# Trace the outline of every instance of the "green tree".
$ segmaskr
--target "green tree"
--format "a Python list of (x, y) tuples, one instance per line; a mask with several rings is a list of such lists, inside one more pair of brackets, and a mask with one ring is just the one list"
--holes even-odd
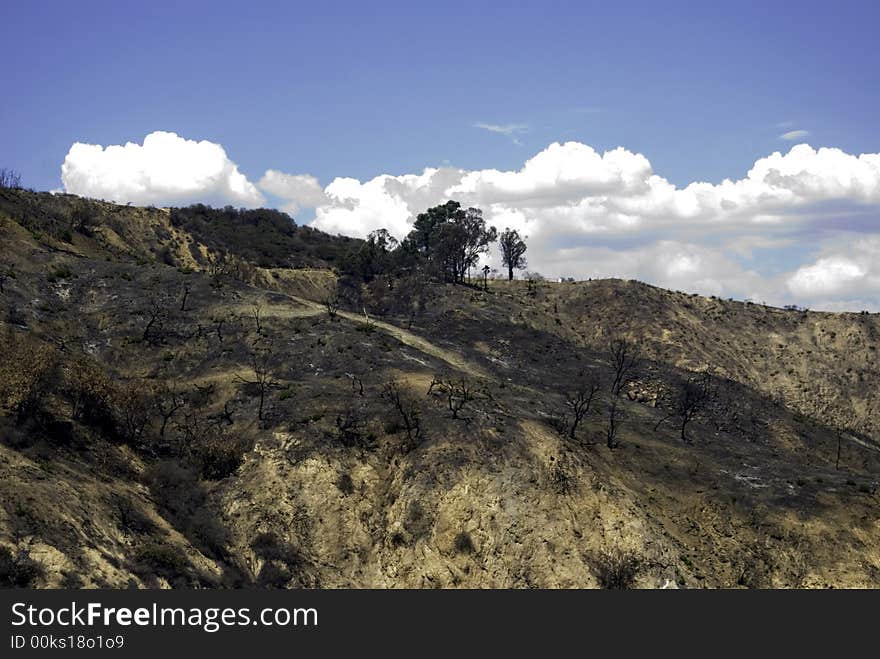
[(463, 283), (471, 268), (477, 266), (480, 255), (487, 252), (490, 244), (497, 239), (497, 231), (495, 227), (487, 226), (480, 209), (470, 208), (463, 210), (458, 202), (452, 201), (432, 208), (418, 215), (413, 229), (406, 242), (412, 245), (428, 260), (436, 274), (446, 280), (456, 283)]
[(430, 256), (433, 250), (434, 242), (437, 237), (437, 229), (443, 224), (463, 219), (465, 214), (459, 202), (450, 200), (443, 204), (430, 208), (417, 216), (410, 234), (410, 239), (420, 252), (426, 256)]
[(460, 280), (463, 280), (466, 271), (470, 281), (470, 269), (477, 266), (480, 255), (488, 252), (490, 244), (496, 241), (498, 236), (497, 229), (493, 226), (487, 227), (481, 210), (477, 208), (468, 208), (462, 223), (465, 235), (465, 240), (460, 272), (459, 270)]
[(355, 275), (365, 282), (370, 282), (377, 276), (388, 273), (392, 268), (392, 254), (399, 246), (398, 241), (384, 228), (370, 233), (365, 241), (351, 248), (342, 261), (340, 269), (344, 274)]
[(507, 228), (500, 236), (500, 244), (502, 252), (502, 264), (508, 268), (509, 281), (513, 279), (513, 273), (514, 269), (522, 269), (528, 266), (524, 254), (527, 248), (525, 243), (516, 230)]

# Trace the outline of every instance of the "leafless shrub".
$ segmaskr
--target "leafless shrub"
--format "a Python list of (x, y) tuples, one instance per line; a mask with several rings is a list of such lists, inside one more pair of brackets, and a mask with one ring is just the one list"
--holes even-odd
[(346, 373), (346, 376), (350, 378), (352, 386), (352, 391), (358, 393), (359, 396), (364, 396), (364, 385), (362, 379), (358, 376), (352, 373)]
[(616, 590), (628, 589), (632, 587), (641, 568), (641, 561), (636, 555), (619, 550), (601, 552), (592, 556), (590, 560), (591, 568), (601, 587), (605, 589)]
[(257, 386), (259, 402), (258, 411), (258, 420), (263, 420), (266, 395), (270, 389), (277, 387), (279, 383), (274, 379), (274, 374), (271, 364), (273, 353), (271, 343), (263, 342), (252, 349), (250, 357), (253, 375), (250, 379), (236, 373), (236, 379), (243, 383)]
[(331, 320), (335, 319), (340, 305), (339, 295), (334, 291), (334, 292), (327, 294), (324, 299), (323, 303), (328, 315)]
[(459, 415), (467, 403), (473, 400), (475, 396), (475, 387), (470, 381), (464, 378), (444, 380), (434, 376), (427, 392), (429, 396), (436, 391), (443, 395), (446, 400), (447, 407), (450, 411), (453, 419), (460, 419)]
[(399, 382), (392, 380), (384, 384), (380, 395), (381, 399), (393, 408), (406, 431), (410, 449), (414, 447), (421, 436), (421, 415), (417, 402), (403, 391)]
[(336, 432), (338, 438), (345, 446), (353, 446), (358, 444), (364, 433), (364, 421), (356, 409), (348, 406), (341, 414), (337, 415), (335, 422)]
[(209, 415), (209, 420), (218, 424), (222, 423), (227, 426), (231, 426), (234, 424), (233, 415), (233, 411), (230, 407), (230, 401), (228, 400), (223, 403), (223, 409), (213, 414)]
[(0, 189), (21, 189), (21, 177), (20, 173), (14, 170), (5, 168), (0, 168)]

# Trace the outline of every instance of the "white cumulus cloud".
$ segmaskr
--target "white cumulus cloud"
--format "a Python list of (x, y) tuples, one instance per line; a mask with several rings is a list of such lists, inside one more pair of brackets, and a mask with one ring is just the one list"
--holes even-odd
[(851, 259), (844, 256), (834, 256), (820, 259), (813, 264), (799, 268), (791, 277), (788, 282), (789, 287), (795, 294), (804, 296), (823, 295), (837, 292), (842, 288), (865, 277), (867, 271)]
[(822, 301), (841, 296), (880, 300), (880, 233), (848, 240), (840, 239), (836, 244), (825, 249), (826, 253), (811, 263), (800, 267), (787, 279), (787, 286), (794, 295), (805, 300)]
[(157, 131), (147, 135), (142, 144), (129, 143), (104, 147), (95, 144), (73, 143), (62, 165), (62, 182), (67, 192), (83, 196), (110, 200), (121, 203), (175, 205), (197, 202), (213, 203), (219, 205), (231, 204), (248, 207), (260, 206), (265, 202), (264, 197), (229, 158), (221, 145), (207, 141), (196, 141), (185, 139), (172, 132)]
[(516, 171), (427, 169), (420, 175), (382, 175), (364, 183), (354, 179), (337, 179), (324, 189), (329, 203), (318, 207), (315, 226), (363, 236), (385, 217), (388, 227), (402, 237), (415, 214), (430, 205), (452, 198), (485, 208), (488, 217), (515, 214), (524, 224), (551, 225), (568, 233), (618, 235), (640, 230), (668, 230), (707, 231), (724, 226), (798, 224), (822, 213), (819, 204), (833, 202), (852, 203), (851, 212), (880, 203), (880, 154), (850, 155), (838, 149), (824, 148), (816, 150), (802, 143), (785, 154), (777, 152), (758, 160), (744, 178), (713, 184), (698, 181), (680, 189), (654, 172), (646, 156), (619, 148), (601, 154), (579, 142), (554, 143), (525, 162), (522, 168)]
[(260, 189), (286, 201), (283, 210), (291, 215), (295, 215), (302, 208), (314, 208), (329, 201), (317, 178), (308, 174), (288, 174), (272, 169), (266, 171), (258, 183)]
[(400, 239), (410, 231), (415, 215), (445, 199), (446, 190), (462, 179), (463, 171), (452, 168), (427, 168), (422, 173), (398, 176), (382, 175), (363, 183), (354, 178), (336, 178), (324, 190), (329, 202), (316, 208), (316, 217), (311, 225), (328, 232), (363, 237), (373, 230), (385, 227)]

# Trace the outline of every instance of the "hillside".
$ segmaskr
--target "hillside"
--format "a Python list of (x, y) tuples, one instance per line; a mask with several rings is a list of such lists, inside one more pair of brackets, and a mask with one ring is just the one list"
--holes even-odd
[[(404, 310), (385, 297), (409, 295), (404, 286), (364, 285), (356, 305), (335, 297), (339, 264), (359, 242), (295, 226), (273, 211), (135, 208), (69, 197), (0, 189), (0, 579), (4, 585), (106, 587), (880, 587), (880, 370), (876, 364), (880, 315), (791, 311), (666, 291), (633, 281), (489, 282), (488, 289), (430, 282)], [(615, 396), (609, 345), (621, 341), (643, 357)], [(673, 413), (684, 391), (699, 384), (714, 394), (682, 432)], [(583, 384), (600, 386), (582, 423), (570, 434), (566, 396)], [(606, 445), (612, 406), (617, 426), (612, 449)]]

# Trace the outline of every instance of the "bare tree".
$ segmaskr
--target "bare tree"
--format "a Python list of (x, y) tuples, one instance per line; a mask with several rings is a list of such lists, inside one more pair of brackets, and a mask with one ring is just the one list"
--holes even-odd
[(168, 423), (177, 412), (186, 405), (187, 401), (186, 397), (176, 382), (170, 384), (164, 383), (159, 386), (155, 393), (154, 405), (161, 418), (161, 422), (159, 432), (159, 437), (164, 438)]
[(20, 173), (11, 169), (4, 168), (0, 168), (0, 188), (13, 189), (21, 189), (21, 177)]
[(274, 375), (270, 364), (273, 352), (270, 344), (255, 346), (251, 353), (251, 368), (253, 372), (253, 378), (247, 379), (237, 373), (236, 378), (243, 383), (257, 386), (259, 396), (258, 419), (263, 421), (264, 406), (266, 395), (269, 390), (280, 385), (274, 378)]
[(215, 288), (221, 288), (225, 278), (232, 274), (233, 268), (233, 260), (231, 255), (227, 252), (215, 252), (209, 258), (207, 269)]
[(420, 413), (417, 402), (401, 390), (400, 384), (393, 380), (388, 382), (383, 386), (380, 397), (395, 410), (407, 433), (410, 448), (414, 447), (421, 435)]
[(473, 389), (473, 385), (463, 378), (454, 382), (450, 382), (447, 391), (447, 405), (452, 414), (452, 419), (458, 419), (460, 412), (468, 402), (472, 401), (474, 396)]
[(707, 372), (699, 375), (684, 382), (672, 403), (670, 412), (658, 421), (654, 428), (655, 432), (663, 422), (671, 418), (677, 418), (679, 426), (681, 441), (689, 442), (687, 435), (687, 427), (692, 421), (705, 413), (716, 399), (718, 394), (712, 382), (712, 375)]
[(358, 376), (352, 373), (346, 373), (346, 376), (350, 378), (353, 392), (357, 392), (360, 396), (364, 396), (364, 387), (362, 379)]
[(591, 381), (583, 381), (576, 390), (570, 391), (565, 393), (565, 404), (566, 408), (571, 414), (571, 421), (568, 425), (563, 420), (563, 427), (567, 426), (566, 430), (568, 435), (571, 439), (575, 439), (577, 427), (581, 422), (590, 412), (591, 406), (595, 396), (600, 389), (600, 385)]
[(634, 372), (640, 365), (641, 359), (637, 346), (627, 338), (620, 336), (615, 336), (610, 339), (608, 346), (608, 355), (613, 373), (611, 388), (612, 395), (619, 396), (623, 388), (630, 380)]
[(214, 330), (220, 344), (223, 342), (223, 338), (222, 329), (225, 322), (225, 317), (221, 316), (222, 317), (217, 317), (212, 320), (214, 324)]
[(621, 414), (622, 410), (619, 406), (619, 401), (615, 396), (609, 404), (608, 413), (608, 422), (606, 428), (606, 444), (609, 449), (615, 449), (619, 444), (617, 437), (617, 433), (619, 429)]
[(358, 443), (362, 436), (364, 431), (364, 422), (356, 409), (352, 407), (347, 407), (342, 414), (337, 415), (335, 423), (338, 438), (347, 446), (352, 446)]
[(432, 380), (427, 393), (429, 395), (433, 393), (435, 389), (441, 393), (446, 399), (447, 406), (451, 413), (453, 419), (460, 419), (459, 414), (466, 404), (474, 399), (474, 389), (473, 384), (463, 377), (457, 380), (443, 380), (435, 376)]
[(113, 398), (113, 406), (118, 427), (125, 440), (133, 444), (140, 442), (144, 436), (151, 417), (151, 391), (147, 384), (142, 380), (123, 382), (116, 386)]
[(168, 308), (168, 301), (163, 295), (150, 295), (145, 306), (136, 312), (146, 320), (142, 335), (142, 341), (154, 345), (161, 344), (165, 339), (164, 323), (167, 318)]
[(259, 336), (263, 334), (262, 316), (261, 318), (262, 308), (258, 303), (254, 303), (251, 307), (251, 316), (254, 320), (255, 324), (256, 332)]
[(182, 296), (181, 300), (180, 311), (183, 312), (186, 310), (186, 303), (191, 291), (191, 285), (186, 281), (182, 286)]
[(233, 425), (233, 412), (230, 408), (230, 401), (224, 401), (224, 406), (222, 410), (209, 416), (209, 419), (218, 423), (222, 422), (229, 426)]

